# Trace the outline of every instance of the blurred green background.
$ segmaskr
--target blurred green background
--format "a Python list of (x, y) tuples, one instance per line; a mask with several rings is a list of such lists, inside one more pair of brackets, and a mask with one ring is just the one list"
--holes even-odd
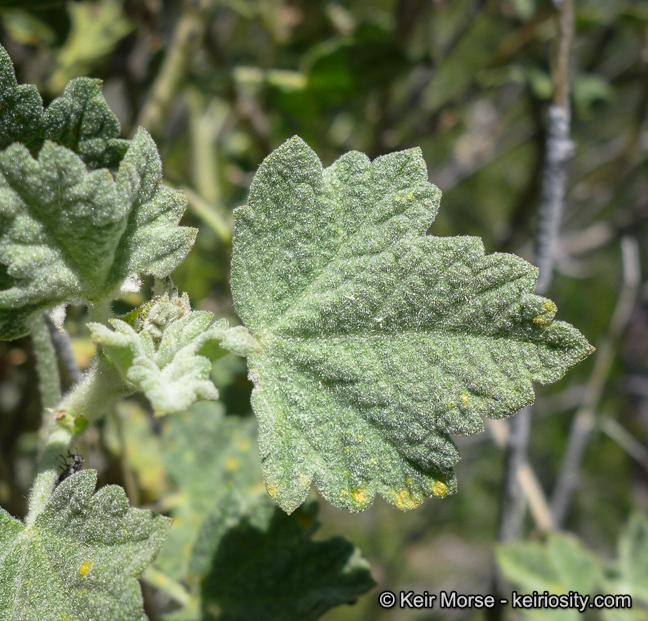
[[(0, 41), (14, 61), (19, 82), (37, 84), (47, 102), (59, 95), (69, 78), (86, 75), (103, 79), (105, 98), (122, 123), (123, 136), (131, 137), (138, 125), (146, 126), (160, 145), (167, 183), (186, 191), (191, 204), (183, 222), (201, 229), (193, 252), (173, 276), (179, 288), (188, 292), (194, 306), (233, 317), (229, 286), (231, 211), (245, 200), (250, 181), (261, 160), (288, 137), (301, 135), (328, 165), (347, 150), (358, 149), (374, 156), (420, 145), (431, 179), (443, 192), (441, 211), (430, 232), (436, 235), (479, 235), (489, 252), (508, 251), (532, 260), (546, 133), (546, 112), (552, 96), (550, 49), (557, 29), (550, 0), (102, 0), (60, 3), (54, 0), (0, 0)], [(574, 412), (582, 405), (602, 343), (612, 362), (595, 380), (602, 389), (594, 404), (595, 425), (565, 526), (603, 557), (612, 557), (615, 541), (632, 508), (648, 511), (648, 287), (627, 292), (629, 312), (610, 329), (623, 281), (620, 241), (625, 235), (637, 240), (645, 273), (648, 210), (648, 4), (645, 0), (577, 0), (572, 65), (573, 157), (553, 284), (548, 294), (559, 306), (558, 318), (575, 324), (599, 350), (554, 386), (538, 386), (529, 459), (547, 495), (551, 494), (564, 453)], [(490, 590), (503, 475), (503, 453), (488, 432), (457, 440), (464, 459), (457, 467), (459, 493), (404, 515), (380, 500), (361, 515), (350, 515), (321, 503), (322, 538), (343, 533), (369, 558), (378, 587), (353, 606), (332, 610), (325, 619), (436, 619), (440, 611), (381, 611), (376, 596), (383, 588), (484, 593)], [(40, 412), (29, 340), (0, 343), (0, 505), (21, 517), (32, 476)], [(156, 448), (158, 429), (147, 422), (142, 404), (131, 403), (139, 415), (121, 416), (121, 429), (99, 428), (88, 442), (104, 483), (130, 481), (142, 505), (162, 509), (169, 490)], [(226, 359), (213, 372), (229, 414), (250, 415), (249, 390), (244, 361)], [(78, 359), (88, 364), (92, 351), (77, 310), (68, 321)], [(444, 611), (443, 619), (481, 618), (481, 612)], [(155, 593), (145, 590), (149, 615), (156, 620)], [(127, 466), (114, 442), (131, 445)], [(527, 537), (538, 538), (533, 519), (527, 518)], [(134, 295), (118, 311), (140, 304), (144, 298)]]

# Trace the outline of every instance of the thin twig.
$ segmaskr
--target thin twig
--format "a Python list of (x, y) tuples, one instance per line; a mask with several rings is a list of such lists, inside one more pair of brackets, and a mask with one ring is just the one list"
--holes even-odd
[(153, 566), (149, 566), (141, 577), (144, 581), (164, 593), (174, 601), (185, 608), (191, 601), (191, 596), (187, 590), (182, 584), (168, 576)]
[(51, 339), (55, 347), (57, 352), (67, 371), (70, 379), (73, 384), (77, 384), (83, 378), (83, 374), (76, 361), (72, 348), (70, 338), (68, 332), (63, 329), (59, 329), (54, 323), (49, 315), (45, 312), (45, 318)]
[(564, 523), (572, 496), (578, 481), (580, 467), (589, 437), (596, 424), (595, 412), (614, 358), (616, 345), (630, 317), (635, 302), (640, 280), (639, 248), (636, 239), (625, 236), (621, 241), (623, 268), (623, 285), (608, 330), (597, 352), (595, 363), (582, 404), (573, 419), (563, 462), (551, 499), (551, 507), (555, 523), (559, 527)]
[(194, 191), (185, 186), (173, 186), (182, 192), (189, 201), (189, 205), (196, 215), (217, 234), (223, 243), (230, 244), (232, 235), (232, 219), (231, 214), (222, 211), (206, 201)]
[[(547, 499), (536, 475), (528, 462), (524, 462), (518, 470), (518, 481), (529, 505), (530, 512), (539, 531), (545, 533), (555, 530), (552, 516)], [(505, 420), (487, 420), (486, 425), (497, 445), (503, 449), (506, 445), (509, 432), (508, 422)]]
[[(554, 104), (549, 108), (546, 152), (544, 165), (535, 261), (539, 268), (539, 276), (535, 292), (541, 296), (547, 291), (552, 280), (554, 259), (567, 185), (567, 167), (572, 151), (572, 144), (570, 140), (569, 75), (570, 53), (573, 38), (574, 0), (563, 0), (557, 15), (557, 32), (555, 52), (552, 61), (552, 76), (554, 88)], [(525, 497), (519, 482), (519, 471), (526, 465), (531, 425), (531, 407), (527, 406), (510, 420), (505, 459), (505, 476), (498, 539), (502, 541), (519, 539), (522, 534), (525, 508)]]
[(159, 132), (172, 104), (187, 76), (187, 68), (190, 60), (204, 34), (207, 25), (206, 10), (209, 3), (205, 0), (200, 0), (196, 2), (186, 1), (182, 4), (183, 10), (173, 34), (169, 48), (159, 72), (150, 91), (145, 104), (139, 115), (136, 125), (147, 129), (154, 134)]
[(648, 449), (630, 433), (616, 420), (608, 416), (600, 416), (599, 421), (600, 429), (613, 440), (630, 456), (648, 472)]

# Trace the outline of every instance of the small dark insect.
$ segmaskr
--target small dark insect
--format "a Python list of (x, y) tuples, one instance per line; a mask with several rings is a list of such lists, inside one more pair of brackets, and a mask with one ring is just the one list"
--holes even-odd
[[(84, 458), (78, 454), (72, 454), (68, 449), (68, 453), (67, 457), (61, 455), (61, 457), (64, 461), (64, 463), (61, 467), (62, 471), (59, 476), (57, 481), (57, 485), (61, 483), (65, 479), (80, 470), (84, 462)], [(68, 458), (72, 460), (68, 464)]]

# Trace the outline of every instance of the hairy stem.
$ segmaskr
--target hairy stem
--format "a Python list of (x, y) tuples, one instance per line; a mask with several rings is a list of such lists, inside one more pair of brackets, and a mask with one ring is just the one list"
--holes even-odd
[(111, 409), (118, 400), (134, 392), (121, 378), (117, 370), (105, 360), (103, 356), (99, 354), (93, 366), (80, 383), (67, 395), (62, 399), (56, 408), (52, 410), (43, 422), (41, 433), (44, 443), (39, 461), (38, 472), (30, 496), (26, 524), (31, 526), (46, 506), (58, 478), (58, 469), (60, 458), (68, 449), (77, 430), (77, 417), (83, 417), (86, 421), (91, 422)]

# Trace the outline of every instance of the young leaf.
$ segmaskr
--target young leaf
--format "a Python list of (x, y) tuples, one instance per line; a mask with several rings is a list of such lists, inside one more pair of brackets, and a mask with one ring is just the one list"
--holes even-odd
[(0, 611), (7, 611), (7, 619), (20, 619), (24, 621), (41, 621), (55, 619), (106, 621), (145, 621), (141, 593), (136, 577), (152, 562), (162, 545), (171, 525), (171, 520), (144, 510), (130, 508), (123, 490), (116, 486), (107, 486), (94, 494), (97, 477), (95, 470), (86, 470), (69, 477), (55, 489), (44, 511), (32, 526), (26, 527), (0, 509)]
[[(175, 317), (171, 313), (178, 311), (177, 298), (171, 299), (167, 296), (163, 296), (149, 311), (141, 332), (137, 331), (126, 322), (118, 319), (109, 320), (115, 330), (98, 323), (88, 323), (94, 342), (102, 347), (115, 364), (125, 379), (146, 394), (157, 415), (184, 411), (199, 399), (218, 399), (218, 393), (209, 376), (211, 369), (211, 361), (225, 353), (223, 346), (243, 356), (258, 347), (246, 330), (240, 327), (229, 328), (227, 320), (214, 321), (213, 314), (202, 311), (190, 311), (187, 298), (182, 298), (185, 310)], [(151, 321), (156, 317), (167, 324)]]
[(143, 274), (166, 276), (184, 259), (194, 241), (196, 230), (177, 226), (187, 202), (180, 194), (161, 185), (161, 164), (154, 141), (141, 129), (130, 145), (114, 180), (109, 170), (88, 171), (82, 160), (70, 150), (46, 141), (36, 161), (22, 144), (14, 144), (0, 154), (0, 260), (6, 267), (14, 285), (0, 292), (0, 339), (17, 338), (28, 331), (28, 318), (34, 311), (67, 303), (94, 303), (115, 297), (120, 286), (127, 280)]
[(517, 256), (501, 254), (485, 255), (480, 239), (469, 237), (442, 238), (425, 235), (438, 209), (440, 191), (428, 182), (426, 167), (418, 149), (387, 155), (372, 162), (360, 152), (347, 153), (325, 171), (313, 151), (300, 138), (292, 138), (263, 162), (252, 184), (247, 205), (236, 210), (232, 267), (232, 288), (237, 311), (262, 348), (248, 357), (250, 376), (255, 385), (252, 400), (259, 422), (261, 455), (267, 491), (288, 512), (302, 503), (313, 480), (330, 503), (354, 511), (366, 508), (378, 492), (402, 510), (415, 508), (425, 496), (443, 496), (456, 490), (452, 466), (460, 457), (450, 435), (476, 433), (483, 428), (482, 416), (497, 418), (510, 415), (534, 400), (532, 381), (553, 382), (592, 351), (584, 337), (569, 324), (552, 321), (557, 307), (550, 301), (532, 294), (538, 270)]
[(351, 603), (375, 585), (366, 562), (350, 542), (341, 538), (313, 542), (312, 536), (318, 527), (316, 502), (309, 503), (289, 517), (263, 497), (249, 506), (233, 491), (221, 502), (217, 511), (202, 529), (192, 556), (191, 567), (194, 574), (204, 576), (201, 582), (203, 621), (243, 621), (261, 619), (268, 621), (313, 621), (335, 606)]

